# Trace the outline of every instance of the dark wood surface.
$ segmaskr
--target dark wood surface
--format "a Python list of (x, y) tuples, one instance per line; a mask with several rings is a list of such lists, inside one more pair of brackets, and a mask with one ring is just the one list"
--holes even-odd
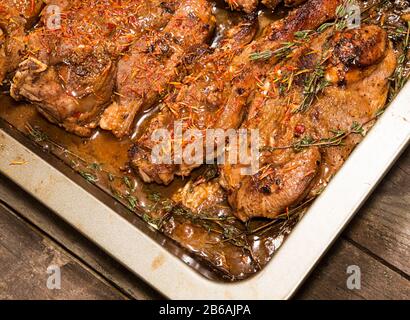
[[(164, 298), (141, 280), (132, 274), (42, 205), (27, 195), (5, 178), (0, 176), (0, 298), (15, 299), (157, 299)], [(330, 250), (295, 296), (296, 299), (410, 299), (410, 148), (405, 153), (359, 212), (347, 229)], [(51, 290), (46, 287), (47, 267), (51, 264), (61, 265), (62, 279), (61, 290)], [(346, 283), (348, 277), (347, 268), (352, 265), (360, 266), (361, 273), (361, 290), (349, 290)]]

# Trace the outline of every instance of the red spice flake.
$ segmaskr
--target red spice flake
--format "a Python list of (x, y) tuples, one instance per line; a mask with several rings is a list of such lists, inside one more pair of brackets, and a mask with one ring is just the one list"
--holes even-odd
[(301, 135), (304, 134), (306, 129), (304, 125), (303, 124), (299, 124), (295, 126), (295, 132), (297, 135)]
[(79, 119), (81, 116), (81, 112), (77, 111), (78, 112), (74, 112), (72, 116), (74, 118)]
[(111, 23), (107, 23), (107, 27), (109, 31), (111, 31), (115, 30), (117, 26), (115, 25), (117, 24)]

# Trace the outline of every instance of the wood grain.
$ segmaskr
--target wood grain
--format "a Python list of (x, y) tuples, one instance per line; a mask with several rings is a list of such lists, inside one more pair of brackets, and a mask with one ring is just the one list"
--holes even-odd
[[(0, 299), (116, 299), (124, 299), (123, 295), (69, 256), (52, 242), (31, 228), (3, 206), (0, 204)], [(47, 268), (51, 265), (58, 265), (61, 269), (61, 290), (51, 290), (47, 288)]]
[[(370, 300), (389, 299), (406, 300), (410, 298), (410, 282), (401, 275), (392, 270), (364, 252), (348, 241), (341, 238), (313, 273), (305, 284), (299, 291), (295, 298), (297, 299), (356, 300)], [(347, 286), (347, 279), (350, 274), (347, 274), (347, 268), (352, 265), (359, 266), (361, 273), (361, 290), (350, 290)]]
[(164, 297), (153, 289), (142, 280), (133, 274), (128, 270), (83, 236), (51, 211), (18, 187), (13, 183), (0, 174), (0, 194), (0, 201), (2, 200), (16, 212), (43, 231), (50, 238), (66, 250), (69, 254), (74, 256), (103, 277), (113, 286), (117, 288), (130, 298), (141, 300), (152, 299), (161, 299)]
[(345, 236), (377, 256), (388, 264), (404, 273), (408, 276), (410, 275), (410, 149), (408, 149), (400, 159), (367, 202), (351, 224), (345, 234)]

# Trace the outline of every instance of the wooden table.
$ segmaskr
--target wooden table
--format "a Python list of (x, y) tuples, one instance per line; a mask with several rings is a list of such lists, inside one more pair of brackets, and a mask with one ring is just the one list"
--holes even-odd
[[(132, 274), (42, 205), (30, 197), (9, 181), (0, 175), (0, 299), (161, 299), (160, 295), (141, 280)], [(296, 299), (410, 299), (410, 148), (405, 153), (384, 180), (296, 295)], [(46, 285), (48, 276), (47, 269), (51, 265), (61, 266), (62, 281), (60, 290), (49, 290)], [(348, 290), (346, 283), (348, 277), (347, 268), (353, 264), (361, 269), (361, 290)]]

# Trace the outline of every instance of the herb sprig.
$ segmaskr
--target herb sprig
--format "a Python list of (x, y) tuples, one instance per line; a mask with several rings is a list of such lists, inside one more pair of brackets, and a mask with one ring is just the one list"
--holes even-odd
[(299, 152), (307, 148), (314, 147), (333, 147), (342, 145), (346, 138), (352, 135), (358, 134), (362, 136), (366, 135), (364, 127), (369, 123), (375, 120), (377, 116), (362, 124), (357, 122), (353, 122), (350, 129), (346, 131), (344, 130), (331, 130), (332, 136), (330, 137), (315, 139), (308, 135), (290, 145), (285, 146), (273, 147), (265, 146), (260, 149), (261, 152), (273, 152), (279, 150), (293, 149), (294, 151)]
[(329, 82), (324, 78), (325, 74), (325, 70), (324, 65), (325, 59), (322, 59), (316, 66), (313, 71), (309, 73), (307, 79), (305, 80), (303, 92), (303, 99), (301, 103), (298, 108), (293, 111), (293, 113), (305, 112), (313, 103), (319, 94), (324, 91), (327, 86), (329, 86)]
[(403, 38), (402, 45), (402, 49), (401, 47), (402, 52), (399, 57), (397, 62), (397, 66), (393, 76), (390, 80), (389, 101), (390, 102), (393, 100), (404, 86), (408, 79), (410, 74), (408, 70), (407, 71), (409, 61), (408, 58), (410, 51), (410, 21), (407, 21), (407, 28), (403, 30), (398, 30)]

